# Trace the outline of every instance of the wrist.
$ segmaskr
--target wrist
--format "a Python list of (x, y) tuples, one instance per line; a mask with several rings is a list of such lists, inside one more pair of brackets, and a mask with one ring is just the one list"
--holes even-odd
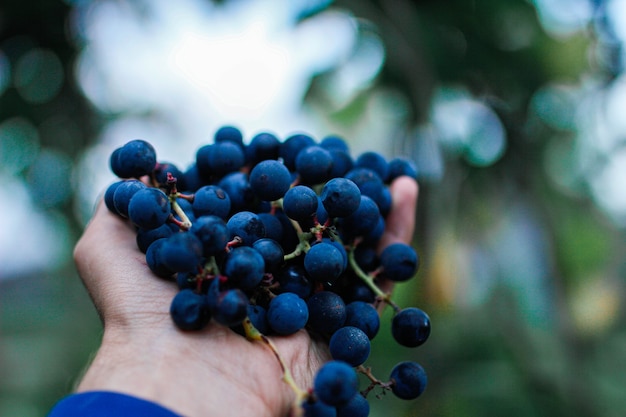
[[(216, 325), (210, 334), (185, 334), (172, 327), (150, 330), (106, 329), (101, 346), (77, 388), (78, 392), (98, 390), (120, 392), (157, 403), (187, 417), (212, 415), (216, 417), (232, 415), (245, 416), (273, 416), (276, 409), (264, 402), (246, 378), (245, 372), (233, 372), (224, 368), (246, 363), (245, 358), (238, 361), (236, 355), (216, 355), (215, 350), (210, 348), (211, 339), (236, 337), (249, 344), (246, 340), (224, 328)], [(279, 375), (267, 375), (267, 381), (275, 377), (274, 389), (285, 390)], [(241, 380), (233, 379), (233, 375), (241, 374)], [(186, 338), (185, 343), (181, 342), (180, 337)]]

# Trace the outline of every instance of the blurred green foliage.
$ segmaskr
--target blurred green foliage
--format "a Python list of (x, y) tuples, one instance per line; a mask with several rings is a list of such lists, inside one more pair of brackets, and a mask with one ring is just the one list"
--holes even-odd
[[(341, 108), (333, 109), (336, 122), (354, 124), (365, 110), (366, 96), (384, 87), (401, 93), (411, 109), (397, 148), (411, 151), (418, 161), (432, 157), (425, 153), (435, 97), (443, 87), (459, 88), (480, 99), (498, 116), (506, 135), (506, 146), (500, 158), (486, 165), (473, 164), (467, 148), (441, 147), (443, 170), (437, 175), (422, 174), (416, 240), (424, 263), (416, 281), (397, 294), (399, 305), (416, 304), (432, 315), (433, 331), (427, 344), (414, 350), (397, 347), (389, 337), (389, 311), (374, 345), (371, 366), (383, 379), (399, 358), (421, 361), (429, 373), (429, 387), (421, 399), (406, 404), (389, 398), (373, 402), (373, 415), (416, 416), (621, 416), (626, 405), (623, 389), (626, 385), (626, 324), (624, 318), (625, 230), (608, 218), (594, 200), (588, 184), (580, 180), (570, 188), (560, 187), (550, 176), (547, 166), (552, 150), (573, 147), (578, 127), (573, 121), (572, 101), (550, 93), (549, 86), (578, 84), (587, 76), (606, 86), (622, 72), (614, 60), (593, 61), (592, 50), (602, 43), (597, 20), (571, 35), (557, 37), (546, 32), (532, 3), (524, 0), (448, 1), (418, 0), (338, 0), (332, 6), (350, 10), (356, 17), (371, 22), (387, 48), (384, 66), (375, 84)], [(68, 34), (67, 18), (72, 11), (71, 1), (4, 2), (0, 7), (0, 154), (3, 178), (16, 178), (28, 185), (36, 208), (53, 217), (63, 217), (66, 234), (59, 244), (68, 248), (55, 268), (40, 268), (0, 281), (0, 416), (41, 416), (71, 387), (97, 346), (101, 324), (72, 266), (69, 252), (81, 230), (73, 214), (75, 202), (71, 165), (93, 140), (104, 121), (81, 95), (74, 77), (74, 60), (80, 49)], [(324, 104), (321, 76), (312, 85), (306, 100)], [(69, 186), (46, 199), (45, 193), (63, 180), (47, 181), (60, 173)], [(561, 163), (564, 175), (577, 161), (554, 160)], [(616, 43), (606, 42), (605, 48), (618, 48)]]

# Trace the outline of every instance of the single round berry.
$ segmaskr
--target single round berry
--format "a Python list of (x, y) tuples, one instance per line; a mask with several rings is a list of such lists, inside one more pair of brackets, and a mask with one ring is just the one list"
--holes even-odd
[(380, 261), (383, 271), (385, 277), (393, 281), (400, 282), (405, 281), (413, 277), (416, 273), (419, 267), (419, 258), (414, 248), (409, 245), (402, 243), (393, 243), (385, 248), (380, 255)]
[(395, 340), (401, 345), (408, 347), (416, 347), (421, 345), (428, 339), (431, 329), (430, 318), (425, 312), (418, 308), (414, 307), (409, 307), (403, 309), (394, 316), (392, 322), (392, 334)]
[(308, 309), (306, 303), (297, 295), (293, 293), (282, 293), (271, 300), (267, 315), (269, 326), (277, 333), (283, 335), (293, 334), (304, 327), (308, 319)]
[(369, 356), (371, 348), (368, 336), (361, 329), (351, 326), (346, 326), (337, 330), (330, 339), (329, 344), (329, 349), (333, 359), (343, 361), (354, 367), (358, 366), (364, 363)]
[(398, 398), (406, 400), (411, 400), (420, 396), (426, 388), (427, 382), (427, 376), (425, 371), (421, 365), (415, 362), (408, 361), (397, 364), (391, 371), (390, 378), (392, 391)]
[(266, 160), (257, 164), (250, 173), (249, 180), (250, 185), (253, 191), (261, 200), (272, 201), (282, 198), (289, 189), (292, 181), (290, 172), (285, 165), (278, 161), (274, 160)]
[(314, 380), (314, 391), (320, 400), (327, 404), (336, 406), (345, 404), (357, 393), (358, 387), (358, 377), (354, 369), (346, 363), (341, 361), (332, 360), (324, 364), (318, 371)]

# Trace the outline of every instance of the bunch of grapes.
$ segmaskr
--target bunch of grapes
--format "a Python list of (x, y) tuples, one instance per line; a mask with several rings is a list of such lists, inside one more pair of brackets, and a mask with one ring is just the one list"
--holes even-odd
[[(416, 178), (416, 166), (406, 158), (386, 159), (376, 152), (365, 152), (353, 160), (344, 139), (332, 135), (318, 142), (306, 134), (293, 135), (282, 141), (270, 133), (257, 134), (245, 145), (240, 129), (225, 125), (215, 133), (214, 142), (197, 149), (194, 162), (184, 172), (172, 163), (158, 160), (153, 145), (143, 140), (132, 140), (110, 154), (110, 169), (121, 179), (108, 187), (103, 200), (110, 211), (134, 223), (138, 248), (145, 253), (147, 265), (157, 277), (174, 281), (179, 289), (170, 306), (172, 322), (184, 332), (202, 329), (212, 320), (254, 341), (260, 341), (272, 349), (283, 367), (284, 379), (297, 393), (293, 413), (306, 416), (367, 416), (369, 412), (368, 394), (377, 387), (408, 400), (417, 398), (426, 388), (426, 373), (420, 364), (406, 360), (394, 366), (387, 381), (378, 379), (364, 364), (370, 353), (370, 342), (378, 333), (382, 306), (393, 308), (392, 335), (402, 346), (417, 347), (424, 343), (430, 334), (430, 318), (418, 307), (401, 308), (379, 286), (382, 279), (400, 283), (414, 277), (419, 267), (419, 257), (412, 246), (394, 242), (378, 253), (376, 249), (385, 228), (385, 220), (392, 206), (389, 184), (402, 174)], [(269, 336), (286, 336), (303, 329), (327, 343), (331, 359), (318, 370), (312, 387), (301, 389), (296, 385)], [(358, 373), (365, 374), (370, 384), (359, 392)]]

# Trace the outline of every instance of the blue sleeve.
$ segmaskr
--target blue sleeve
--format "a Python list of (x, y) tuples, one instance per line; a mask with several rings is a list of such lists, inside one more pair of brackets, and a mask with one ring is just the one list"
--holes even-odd
[(181, 417), (181, 416), (153, 402), (128, 395), (120, 393), (104, 391), (91, 391), (82, 393), (72, 394), (65, 397), (58, 402), (49, 413), (47, 417), (109, 417), (113, 416), (118, 417)]

